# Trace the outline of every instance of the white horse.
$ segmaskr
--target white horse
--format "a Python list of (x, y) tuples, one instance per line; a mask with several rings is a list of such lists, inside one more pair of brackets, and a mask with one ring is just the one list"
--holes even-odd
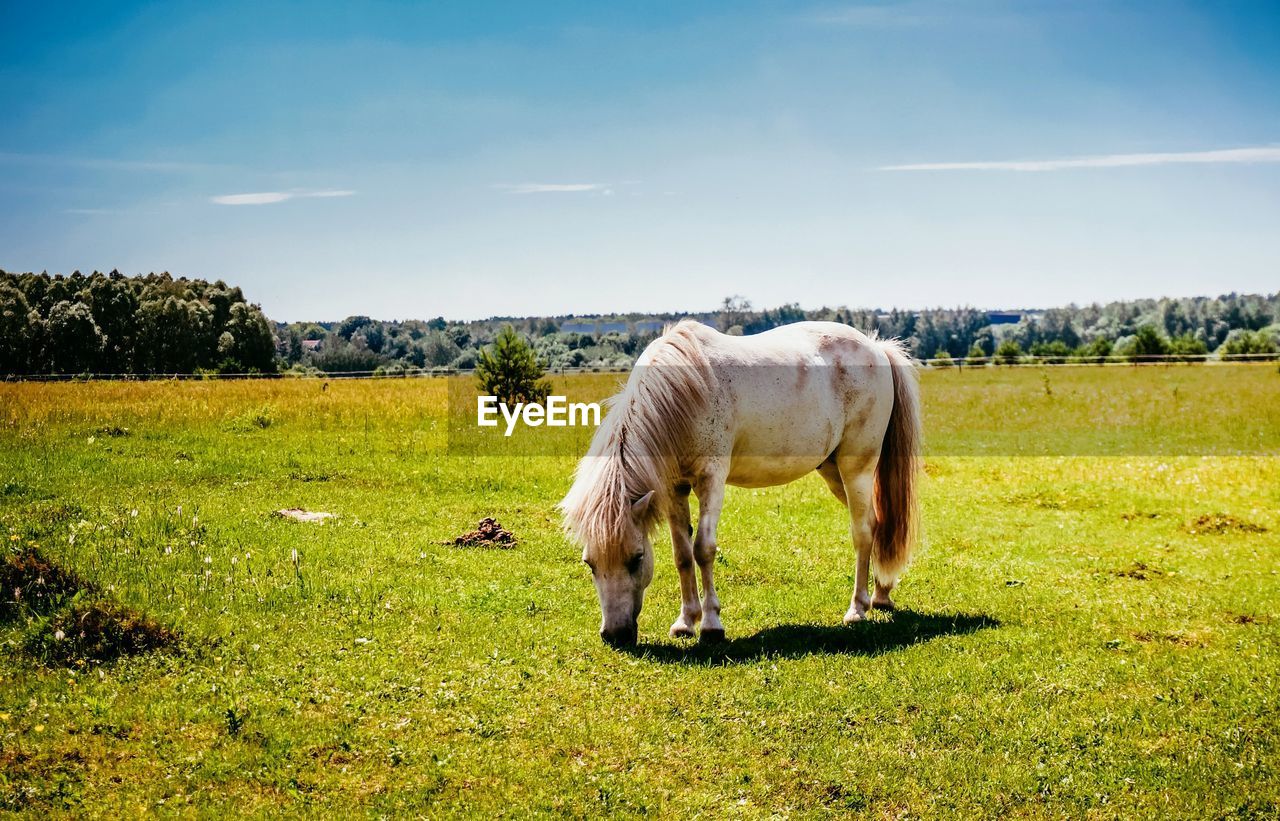
[[(878, 340), (839, 323), (802, 322), (748, 337), (729, 336), (687, 319), (665, 331), (640, 357), (624, 389), (610, 400), (610, 410), (579, 465), (571, 489), (560, 504), (568, 533), (584, 547), (583, 560), (591, 569), (602, 612), (601, 637), (611, 643), (635, 643), (644, 593), (653, 576), (652, 532), (663, 517), (669, 522), (681, 588), (682, 610), (669, 631), (673, 637), (692, 637), (700, 621), (703, 640), (724, 638), (713, 578), (717, 528), (726, 486), (761, 487), (789, 483), (816, 469), (850, 514), (852, 537), (857, 553), (856, 585), (844, 622), (860, 621), (870, 607), (892, 608), (891, 591), (908, 560), (916, 529), (920, 431), (919, 399), (914, 366), (898, 341)], [(695, 537), (688, 504), (691, 490), (699, 499), (699, 519)], [(869, 571), (874, 558), (875, 598), (869, 596)], [(703, 581), (701, 603), (694, 567)]]

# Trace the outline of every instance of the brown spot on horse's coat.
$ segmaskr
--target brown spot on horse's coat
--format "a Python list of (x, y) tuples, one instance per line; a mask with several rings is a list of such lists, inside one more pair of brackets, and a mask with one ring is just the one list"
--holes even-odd
[(865, 426), (871, 414), (872, 407), (870, 403), (865, 400), (865, 395), (854, 394), (857, 398), (852, 400), (849, 406), (850, 420), (854, 425), (860, 427)]
[(797, 393), (804, 391), (808, 383), (810, 376), (810, 364), (804, 363), (797, 369), (796, 386)]

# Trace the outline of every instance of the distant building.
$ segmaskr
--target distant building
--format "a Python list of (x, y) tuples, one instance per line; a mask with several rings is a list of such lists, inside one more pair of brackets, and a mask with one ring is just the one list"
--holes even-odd
[(303, 351), (312, 352), (318, 351), (321, 347), (322, 340), (317, 339), (315, 340), (303, 340), (302, 343)]
[(567, 333), (589, 334), (597, 336), (615, 332), (620, 333), (656, 333), (661, 331), (665, 323), (660, 320), (641, 320), (634, 323), (618, 320), (570, 320), (560, 324), (559, 331)]

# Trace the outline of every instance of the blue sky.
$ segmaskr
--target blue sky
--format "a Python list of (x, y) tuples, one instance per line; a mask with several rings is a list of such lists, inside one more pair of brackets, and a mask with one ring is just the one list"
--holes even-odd
[(1276, 290), (1280, 284), (1280, 12), (1275, 3), (909, 1), (877, 3), (290, 3), (22, 4), (0, 0), (0, 266), (8, 270), (165, 270), (237, 283), (275, 319), (333, 319), (360, 312), (384, 318), (707, 309), (734, 293), (765, 307), (795, 300), (807, 307), (1037, 306), (1131, 297)]

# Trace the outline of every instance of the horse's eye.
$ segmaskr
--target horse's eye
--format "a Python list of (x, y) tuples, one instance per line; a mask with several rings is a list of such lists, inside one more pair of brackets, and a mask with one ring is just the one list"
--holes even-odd
[(584, 559), (583, 561), (588, 567), (593, 575), (595, 574), (596, 570), (594, 563), (588, 559)]
[(626, 567), (629, 574), (634, 575), (638, 574), (643, 562), (644, 556), (643, 554), (636, 554), (627, 562)]

